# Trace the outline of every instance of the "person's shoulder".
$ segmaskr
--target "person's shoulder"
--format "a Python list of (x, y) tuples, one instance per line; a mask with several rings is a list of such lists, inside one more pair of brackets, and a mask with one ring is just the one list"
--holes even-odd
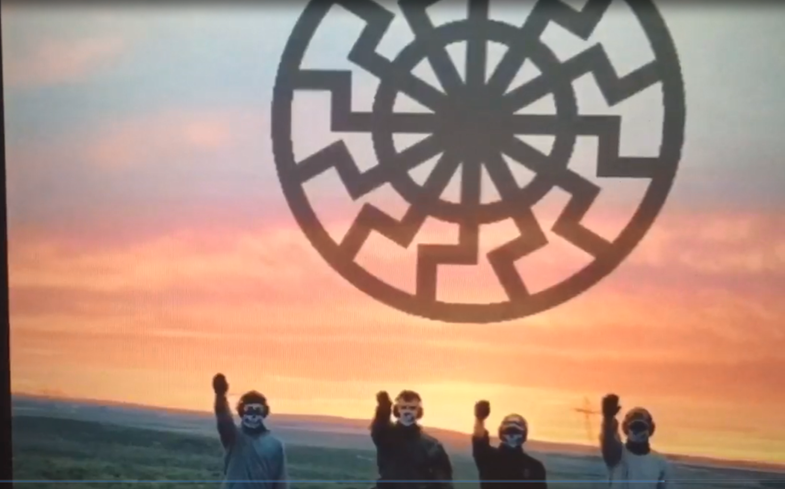
[(437, 438), (423, 430), (420, 435), (422, 442), (427, 445), (436, 448), (442, 448), (443, 445)]
[(655, 461), (660, 465), (665, 466), (669, 464), (667, 457), (663, 454), (659, 452), (652, 450), (649, 454), (651, 458)]
[(530, 463), (533, 465), (539, 468), (544, 468), (544, 463), (540, 460), (534, 457), (530, 456), (529, 455)]
[(264, 434), (265, 443), (269, 445), (284, 448), (284, 443), (279, 437), (269, 431)]
[(545, 467), (543, 463), (538, 459), (527, 453), (524, 453), (524, 457), (528, 464), (535, 468), (544, 470)]
[(440, 443), (437, 438), (436, 438), (425, 430), (420, 431), (420, 437), (422, 441), (427, 443), (434, 444), (440, 444)]

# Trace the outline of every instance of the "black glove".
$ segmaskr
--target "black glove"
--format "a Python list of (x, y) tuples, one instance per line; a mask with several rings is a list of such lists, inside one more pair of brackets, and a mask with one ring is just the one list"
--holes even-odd
[(608, 394), (603, 398), (602, 403), (602, 411), (603, 417), (608, 418), (614, 418), (618, 414), (622, 407), (619, 404), (619, 397), (614, 394)]
[(490, 413), (490, 403), (485, 400), (481, 400), (475, 404), (474, 412), (477, 419), (483, 421), (489, 417)]
[(377, 404), (379, 407), (383, 407), (388, 409), (392, 407), (392, 401), (389, 395), (386, 391), (379, 391), (376, 396)]
[(228, 382), (223, 374), (218, 373), (214, 377), (212, 383), (215, 394), (221, 396), (225, 396), (229, 389)]

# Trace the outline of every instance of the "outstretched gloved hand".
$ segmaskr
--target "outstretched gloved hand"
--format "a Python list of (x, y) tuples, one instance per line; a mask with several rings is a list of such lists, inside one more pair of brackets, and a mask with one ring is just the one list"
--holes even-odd
[(479, 420), (484, 421), (489, 417), (490, 413), (490, 403), (485, 400), (481, 400), (476, 403), (474, 409), (475, 417)]
[(621, 409), (619, 402), (619, 397), (614, 394), (608, 394), (603, 398), (602, 403), (602, 413), (604, 418), (614, 418), (618, 414)]
[(386, 391), (381, 391), (376, 394), (377, 404), (380, 407), (388, 408), (388, 409), (392, 407), (392, 401), (389, 395)]
[(225, 396), (229, 389), (229, 385), (224, 375), (219, 373), (214, 376), (212, 383), (215, 394), (221, 396)]

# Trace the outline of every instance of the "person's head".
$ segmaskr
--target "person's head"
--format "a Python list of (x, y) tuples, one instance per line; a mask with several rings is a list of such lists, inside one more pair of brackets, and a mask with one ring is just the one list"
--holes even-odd
[(646, 443), (654, 433), (655, 429), (655, 424), (652, 416), (649, 411), (643, 408), (637, 407), (627, 412), (622, 423), (622, 430), (630, 443)]
[(521, 415), (515, 414), (510, 414), (505, 417), (500, 424), (498, 432), (499, 438), (503, 444), (511, 448), (517, 448), (522, 446), (527, 439), (528, 433), (528, 425), (525, 419)]
[(418, 420), (422, 418), (423, 414), (422, 400), (419, 394), (413, 391), (408, 390), (404, 390), (396, 397), (393, 409), (393, 415), (397, 418), (398, 422), (405, 426), (410, 426), (416, 424)]
[(242, 421), (242, 425), (244, 429), (252, 431), (259, 430), (264, 427), (264, 419), (269, 415), (269, 407), (265, 396), (256, 391), (249, 391), (241, 397), (237, 405), (237, 412)]

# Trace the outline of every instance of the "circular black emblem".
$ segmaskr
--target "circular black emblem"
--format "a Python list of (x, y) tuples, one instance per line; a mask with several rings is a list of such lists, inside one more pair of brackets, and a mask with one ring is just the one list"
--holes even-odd
[[(521, 27), (488, 18), (488, 0), (470, 0), (467, 19), (435, 27), (425, 11), (435, 0), (399, 0), (399, 5), (416, 38), (391, 60), (379, 55), (376, 49), (395, 15), (372, 0), (310, 1), (287, 42), (277, 74), (272, 107), (272, 136), (276, 167), (286, 199), (300, 227), (321, 256), (349, 282), (377, 300), (407, 313), (442, 321), (486, 323), (525, 317), (554, 307), (589, 289), (621, 263), (648, 231), (665, 202), (676, 173), (684, 141), (685, 97), (678, 56), (666, 25), (651, 0), (627, 0), (654, 51), (654, 60), (624, 77), (618, 76), (602, 45), (598, 44), (562, 63), (539, 37), (551, 22), (586, 40), (609, 9), (611, 0), (589, 0), (580, 12), (556, 0), (539, 0)], [(608, 104), (612, 106), (659, 82), (662, 88), (664, 117), (658, 157), (619, 156), (621, 116), (580, 115), (572, 82), (587, 74), (593, 75)], [(599, 138), (596, 177), (646, 179), (650, 184), (633, 217), (615, 240), (608, 241), (580, 224), (601, 189), (567, 167), (578, 135)], [(349, 60), (380, 79), (371, 113), (351, 110), (351, 71), (305, 70), (300, 65), (317, 28), (335, 3), (362, 19), (366, 25), (349, 54)], [(549, 243), (531, 208), (555, 187), (572, 196), (551, 231), (593, 256), (592, 262), (559, 284), (530, 294), (514, 262)], [(334, 143), (302, 161), (294, 160), (292, 137), (292, 100), (297, 90), (330, 91), (332, 98), (331, 129), (336, 132), (363, 132), (371, 135), (379, 165), (361, 172), (343, 142)], [(340, 243), (332, 239), (319, 221), (302, 185), (331, 168), (337, 171), (350, 196), (356, 200), (388, 183), (411, 205), (400, 221), (371, 205), (365, 205)], [(459, 241), (453, 245), (419, 245), (417, 251), (416, 292), (412, 294), (394, 287), (359, 266), (355, 258), (371, 233), (380, 233), (404, 248), (410, 245), (428, 216), (459, 226)], [(507, 301), (484, 304), (437, 301), (437, 273), (440, 265), (474, 265), (487, 258), (507, 296)], [(481, 256), (479, 249), (480, 226), (510, 218), (519, 230), (507, 243)], [(547, 95), (554, 95), (556, 115), (519, 114), (519, 110)], [(444, 49), (455, 42), (466, 42), (466, 74), (462, 77)], [(430, 62), (444, 90), (437, 89), (414, 75), (412, 71), (424, 58)], [(502, 43), (509, 49), (494, 71), (487, 74), (486, 59), (488, 42)], [(430, 113), (396, 113), (393, 107), (402, 92), (429, 109)], [(542, 73), (520, 87), (509, 90), (514, 77), (527, 59)], [(485, 169), (502, 197), (493, 203), (481, 203), (481, 173)], [(520, 140), (520, 135), (551, 135), (556, 141), (547, 155)], [(460, 202), (449, 202), (440, 197), (455, 173), (461, 172)], [(393, 143), (394, 133), (425, 134), (423, 140), (399, 152)], [(536, 176), (526, 185), (518, 185), (506, 158), (533, 171)], [(436, 156), (436, 165), (423, 184), (417, 183), (408, 172)]]

